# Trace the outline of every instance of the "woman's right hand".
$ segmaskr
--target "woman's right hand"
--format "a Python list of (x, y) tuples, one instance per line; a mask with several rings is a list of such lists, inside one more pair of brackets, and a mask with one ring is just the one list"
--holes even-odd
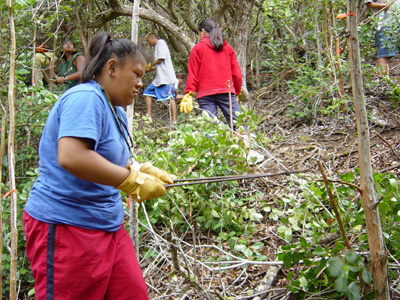
[(180, 112), (186, 114), (192, 111), (193, 107), (193, 99), (192, 95), (194, 95), (194, 93), (193, 92), (189, 92), (184, 95), (182, 100), (180, 104)]
[(148, 174), (136, 171), (130, 166), (130, 175), (126, 178), (124, 182), (115, 188), (123, 191), (127, 194), (131, 195), (136, 202), (140, 203), (146, 200), (159, 197), (165, 194), (166, 190), (164, 186), (164, 182), (159, 179)]
[(55, 79), (55, 82), (59, 84), (64, 84), (65, 82), (64, 81), (64, 77), (58, 77), (58, 75)]

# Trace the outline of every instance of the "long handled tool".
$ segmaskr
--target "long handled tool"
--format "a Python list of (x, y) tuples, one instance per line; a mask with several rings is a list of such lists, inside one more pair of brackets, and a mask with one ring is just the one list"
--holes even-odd
[(264, 177), (269, 177), (283, 175), (302, 173), (306, 173), (312, 171), (309, 169), (305, 169), (307, 170), (289, 171), (277, 173), (268, 173), (252, 174), (240, 175), (226, 176), (210, 177), (196, 178), (180, 179), (174, 180), (175, 184), (167, 184), (163, 187), (169, 188), (188, 185), (205, 184), (210, 183), (227, 181), (244, 180), (257, 178)]
[(229, 101), (230, 117), (230, 125), (232, 132), (233, 130), (233, 121), (232, 110), (232, 106), (231, 89), (231, 84), (229, 79), (226, 83), (228, 87)]

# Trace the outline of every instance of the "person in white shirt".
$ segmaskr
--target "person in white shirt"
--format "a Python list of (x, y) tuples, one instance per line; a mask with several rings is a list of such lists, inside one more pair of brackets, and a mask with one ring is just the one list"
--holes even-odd
[(395, 56), (398, 52), (399, 44), (399, 40), (394, 37), (398, 36), (390, 32), (391, 24), (394, 24), (397, 12), (400, 7), (400, 0), (395, 1), (379, 0), (366, 0), (365, 4), (369, 9), (373, 9), (375, 13), (382, 10), (378, 17), (379, 17), (378, 27), (376, 33), (377, 57), (377, 63), (383, 70), (383, 74), (389, 74), (389, 67), (388, 62), (389, 58)]
[(151, 121), (152, 98), (154, 98), (158, 101), (169, 101), (172, 120), (172, 123), (176, 123), (177, 116), (176, 112), (175, 89), (177, 88), (178, 80), (176, 77), (170, 53), (169, 49), (166, 43), (163, 39), (159, 39), (155, 33), (151, 32), (146, 35), (146, 39), (150, 46), (155, 46), (154, 61), (146, 66), (146, 71), (156, 70), (156, 76), (150, 85), (144, 90), (143, 95), (145, 96), (145, 100), (147, 112), (147, 116)]

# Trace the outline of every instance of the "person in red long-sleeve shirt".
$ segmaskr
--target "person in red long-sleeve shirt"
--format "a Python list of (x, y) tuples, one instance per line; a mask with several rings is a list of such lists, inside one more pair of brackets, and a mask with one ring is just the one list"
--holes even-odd
[(224, 40), (222, 30), (212, 19), (205, 19), (200, 23), (198, 27), (200, 42), (195, 45), (190, 53), (188, 65), (188, 75), (185, 90), (185, 94), (180, 105), (180, 111), (184, 113), (189, 113), (192, 109), (193, 96), (197, 91), (197, 98), (200, 108), (206, 111), (212, 116), (216, 116), (218, 107), (220, 108), (229, 125), (230, 124), (230, 118), (229, 92), (231, 93), (233, 130), (236, 130), (235, 122), (237, 117), (236, 113), (241, 111), (236, 96), (240, 94), (242, 83), (242, 75), (240, 67), (237, 61), (234, 49)]

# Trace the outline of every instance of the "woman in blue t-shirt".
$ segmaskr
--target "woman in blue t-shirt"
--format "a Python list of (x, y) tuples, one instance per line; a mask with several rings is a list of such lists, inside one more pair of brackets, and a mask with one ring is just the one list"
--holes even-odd
[(130, 161), (131, 139), (127, 130), (127, 119), (123, 107), (131, 104), (142, 86), (142, 80), (145, 70), (145, 62), (142, 52), (134, 43), (126, 39), (114, 39), (106, 32), (99, 32), (92, 37), (82, 74), (83, 84), (73, 87), (63, 94), (50, 112), (39, 146), (39, 176), (32, 189), (26, 205), (23, 220), (27, 244), (26, 250), (35, 280), (36, 299), (148, 299), (147, 288), (136, 257), (133, 244), (128, 233), (121, 224), (124, 212), (119, 189), (130, 195), (139, 202), (165, 194), (164, 184), (174, 182), (167, 172), (154, 167), (149, 163), (142, 164)]

